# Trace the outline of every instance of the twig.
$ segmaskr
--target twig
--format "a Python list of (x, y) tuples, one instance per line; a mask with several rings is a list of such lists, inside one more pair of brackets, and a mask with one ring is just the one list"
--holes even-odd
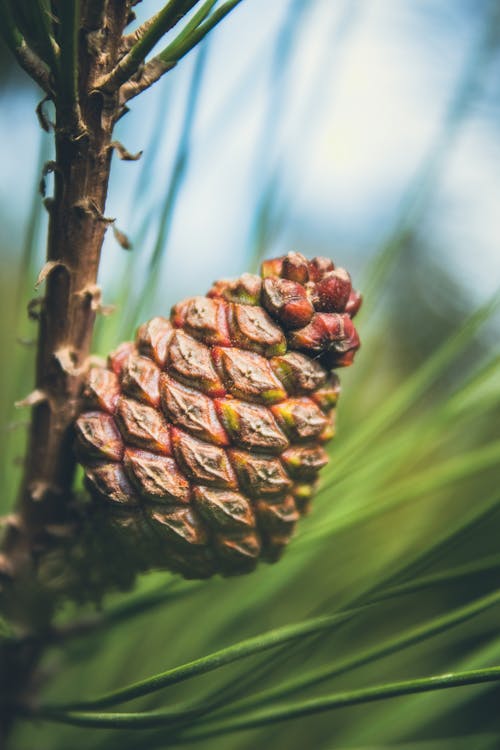
[[(149, 19), (131, 33), (123, 37), (121, 46), (124, 52), (129, 52), (144, 36), (159, 14), (159, 13)], [(172, 8), (172, 25), (163, 33), (167, 33), (172, 28), (200, 1), (198, 0), (177, 0), (178, 9)]]
[(133, 75), (137, 72), (142, 62), (158, 41), (196, 4), (199, 0), (170, 0), (158, 13), (143, 24), (134, 32), (125, 39), (129, 41), (135, 41), (129, 52), (111, 72), (96, 81), (96, 88), (108, 93), (115, 91)]
[(129, 81), (120, 88), (120, 100), (122, 104), (133, 98), (148, 88), (164, 74), (170, 70), (187, 54), (230, 12), (243, 0), (229, 0), (218, 8), (209, 16), (211, 10), (215, 4), (216, 0), (207, 0), (179, 34), (166, 48), (150, 61), (146, 63), (138, 79)]
[(0, 10), (3, 22), (0, 25), (0, 33), (8, 46), (17, 59), (20, 65), (47, 94), (51, 95), (52, 91), (50, 81), (50, 72), (47, 66), (43, 61), (27, 44), (23, 36), (16, 25), (8, 3), (4, 0), (0, 0)]
[(136, 79), (132, 79), (122, 85), (120, 89), (120, 103), (124, 104), (128, 101), (137, 96), (151, 86), (162, 77), (165, 73), (174, 68), (177, 63), (173, 62), (167, 65), (157, 57), (155, 57), (145, 65), (140, 74)]
[[(40, 55), (47, 64), (50, 69), (54, 74), (59, 65), (60, 54), (60, 50), (53, 34), (52, 17), (42, 0), (31, 0), (30, 5), (30, 15), (33, 25), (36, 30), (36, 35), (33, 41), (28, 34), (26, 34), (27, 40), (40, 51)], [(15, 0), (14, 6), (18, 0)]]

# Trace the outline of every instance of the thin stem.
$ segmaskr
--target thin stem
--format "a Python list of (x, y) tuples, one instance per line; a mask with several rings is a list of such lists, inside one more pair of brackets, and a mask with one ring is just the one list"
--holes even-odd
[(20, 30), (27, 42), (45, 62), (54, 75), (58, 68), (60, 51), (54, 36), (51, 11), (49, 7), (51, 0), (7, 0), (15, 10), (15, 16)]
[(240, 0), (229, 0), (218, 8), (202, 23), (199, 22), (207, 16), (214, 4), (213, 0), (208, 0), (200, 10), (198, 19), (194, 17), (183, 30), (163, 51), (159, 53), (158, 58), (168, 64), (173, 61), (177, 62), (183, 57), (195, 46), (230, 12), (242, 1)]
[[(41, 29), (40, 39), (43, 46), (44, 55), (46, 60), (53, 72), (56, 72), (60, 59), (60, 49), (55, 39), (49, 0), (37, 0), (31, 5), (35, 7), (35, 13)], [(79, 2), (79, 0), (66, 0), (63, 5), (74, 2)]]
[[(357, 690), (335, 693), (317, 698), (287, 704), (272, 708), (265, 708), (230, 721), (215, 723), (210, 729), (187, 732), (183, 737), (187, 740), (203, 739), (231, 732), (260, 727), (282, 721), (316, 714), (325, 711), (420, 693), (465, 686), (496, 682), (500, 680), (500, 666), (489, 668), (431, 676), (404, 681), (381, 684)], [(35, 719), (43, 719), (59, 723), (98, 728), (123, 728), (134, 729), (149, 728), (172, 723), (172, 712), (156, 711), (132, 713), (65, 712), (42, 709), (31, 716)], [(210, 718), (203, 723), (210, 724)]]
[(300, 675), (284, 684), (271, 688), (244, 702), (231, 708), (222, 715), (232, 715), (246, 709), (264, 705), (274, 700), (280, 700), (287, 696), (302, 690), (310, 688), (326, 680), (345, 673), (402, 650), (422, 641), (439, 634), (468, 621), (494, 606), (500, 604), (500, 591), (496, 591), (448, 614), (436, 618), (404, 633), (347, 658), (339, 662)]
[[(200, 0), (193, 0), (171, 0), (170, 6), (172, 7), (172, 20), (171, 25), (165, 30), (164, 34), (176, 25)], [(130, 50), (137, 42), (143, 38), (144, 34), (148, 31), (151, 24), (155, 21), (162, 11), (145, 22), (131, 33), (123, 38), (123, 45), (126, 50)]]
[(497, 465), (500, 448), (500, 441), (496, 441), (491, 446), (481, 447), (464, 455), (455, 456), (440, 465), (433, 467), (426, 472), (417, 473), (408, 479), (404, 479), (392, 488), (374, 493), (369, 502), (351, 511), (344, 512), (331, 518), (323, 517), (321, 524), (316, 524), (307, 535), (303, 534), (303, 543), (310, 545), (331, 534), (337, 534), (341, 531), (353, 526), (365, 523), (422, 496), (427, 492), (434, 492), (475, 474)]
[[(243, 0), (230, 0), (219, 7), (210, 16), (209, 13), (217, 0), (206, 0), (206, 1), (174, 40), (161, 52), (146, 64), (138, 80), (131, 80), (124, 84), (120, 91), (120, 98), (122, 102), (128, 101), (149, 87), (170, 70), (204, 38), (223, 18)], [(204, 18), (208, 19), (203, 23), (202, 22)]]
[(140, 697), (185, 680), (212, 671), (246, 657), (275, 647), (281, 644), (309, 635), (327, 630), (352, 616), (352, 612), (344, 612), (332, 616), (316, 618), (292, 625), (286, 626), (240, 642), (234, 645), (180, 666), (168, 670), (136, 683), (103, 696), (95, 700), (50, 707), (55, 710), (78, 708), (101, 708), (114, 705)]
[(15, 56), (20, 65), (47, 94), (51, 94), (50, 77), (50, 73), (48, 68), (44, 62), (27, 44), (23, 36), (16, 25), (9, 4), (7, 0), (0, 0), (0, 11), (2, 22), (0, 25), (0, 33), (4, 39), (7, 45)]
[(170, 57), (175, 59), (175, 55), (165, 55), (165, 52), (170, 49), (175, 49), (177, 45), (182, 45), (200, 25), (209, 14), (218, 0), (206, 0), (184, 27), (178, 35), (157, 57), (170, 63)]
[(488, 575), (492, 573), (500, 567), (500, 554), (495, 555), (490, 555), (482, 559), (462, 565), (447, 569), (440, 573), (436, 573), (425, 576), (421, 576), (404, 583), (392, 586), (382, 590), (381, 594), (375, 594), (372, 599), (366, 601), (378, 602), (402, 596), (444, 584), (449, 584), (460, 579), (481, 574)]
[(170, 0), (157, 14), (148, 20), (134, 32), (131, 36), (137, 40), (128, 53), (109, 74), (96, 82), (96, 87), (109, 93), (116, 90), (133, 75), (135, 74), (145, 58), (157, 43), (169, 30), (175, 26), (178, 22), (199, 0), (188, 2), (184, 0)]
[(339, 692), (317, 698), (287, 704), (273, 708), (266, 708), (245, 717), (240, 717), (232, 721), (216, 724), (207, 730), (186, 732), (186, 739), (201, 739), (234, 731), (255, 728), (279, 722), (311, 715), (330, 710), (422, 693), (457, 687), (495, 682), (500, 681), (500, 666), (483, 669), (437, 675), (390, 683), (384, 683), (352, 691)]

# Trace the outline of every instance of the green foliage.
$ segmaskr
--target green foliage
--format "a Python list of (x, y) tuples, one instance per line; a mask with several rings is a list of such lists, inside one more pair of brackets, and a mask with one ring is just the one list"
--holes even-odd
[[(491, 683), (499, 678), (498, 668), (489, 668), (500, 656), (500, 643), (493, 629), (500, 596), (495, 584), (500, 563), (496, 552), (500, 499), (497, 488), (499, 443), (488, 439), (488, 423), (498, 404), (498, 355), (485, 352), (479, 362), (463, 370), (444, 396), (434, 389), (436, 382), (454, 369), (454, 362), (468, 350), (496, 307), (496, 299), (475, 313), (407, 379), (386, 394), (384, 385), (361, 398), (372, 403), (363, 420), (350, 422), (351, 406), (368, 390), (373, 371), (384, 366), (379, 348), (369, 344), (360, 368), (342, 396), (340, 436), (313, 513), (281, 563), (241, 579), (193, 584), (157, 574), (143, 580), (147, 590), (104, 607), (98, 627), (72, 629), (71, 620), (61, 625), (64, 668), (50, 685), (45, 703), (39, 710), (44, 734), (62, 748), (69, 741), (84, 748), (88, 731), (98, 746), (113, 748), (112, 728), (119, 732), (121, 747), (162, 747), (199, 742), (219, 747), (227, 733), (232, 748), (238, 746), (251, 728), (263, 732), (261, 743), (276, 742), (278, 747), (301, 747), (303, 732), (313, 733), (317, 747), (327, 746), (330, 731), (348, 746), (374, 731), (380, 746), (419, 737), (430, 739), (453, 729), (448, 715), (460, 704), (467, 731), (479, 732), (483, 714), (477, 707), (477, 695), (487, 701)], [(361, 324), (365, 340), (375, 335), (385, 312), (379, 311), (376, 318)], [(427, 690), (436, 691), (431, 707), (419, 708)], [(124, 738), (121, 727), (142, 729)], [(139, 709), (121, 704), (141, 698)], [(120, 713), (99, 710), (120, 705)], [(378, 722), (381, 710), (388, 720)]]

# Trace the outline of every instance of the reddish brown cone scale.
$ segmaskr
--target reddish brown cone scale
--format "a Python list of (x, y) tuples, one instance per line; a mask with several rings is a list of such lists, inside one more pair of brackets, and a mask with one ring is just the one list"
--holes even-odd
[(352, 289), (349, 274), (326, 258), (306, 259), (300, 252), (263, 262), (261, 276), (245, 274), (235, 281), (217, 281), (205, 297), (193, 297), (174, 306), (170, 318), (156, 317), (139, 327), (135, 342), (126, 342), (108, 357), (108, 367), (92, 368), (82, 393), (87, 407), (76, 423), (78, 456), (85, 470), (87, 484), (98, 505), (109, 510), (115, 532), (143, 555), (143, 567), (166, 567), (189, 577), (203, 578), (216, 573), (231, 575), (250, 571), (259, 560), (276, 561), (292, 536), (296, 522), (308, 509), (317, 484), (318, 473), (328, 460), (323, 445), (334, 435), (334, 413), (340, 385), (333, 369), (351, 364), (360, 342), (352, 320), (361, 305), (361, 295)]

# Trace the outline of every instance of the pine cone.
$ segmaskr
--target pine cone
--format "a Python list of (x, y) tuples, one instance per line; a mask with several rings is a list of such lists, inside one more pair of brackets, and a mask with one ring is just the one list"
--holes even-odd
[(300, 253), (292, 253), (263, 263), (261, 277), (245, 273), (238, 280), (216, 282), (206, 297), (193, 297), (174, 306), (169, 320), (158, 316), (140, 327), (134, 343), (125, 343), (109, 356), (108, 366), (91, 369), (84, 391), (86, 410), (76, 422), (78, 455), (85, 471), (87, 485), (106, 519), (140, 566), (168, 568), (193, 578), (249, 572), (260, 559), (270, 562), (278, 559), (291, 536), (298, 518), (308, 510), (320, 469), (328, 462), (323, 445), (334, 435), (334, 410), (340, 390), (333, 368), (350, 365), (360, 342), (352, 320), (361, 303), (361, 296), (352, 289), (349, 275), (326, 258), (305, 259)]

